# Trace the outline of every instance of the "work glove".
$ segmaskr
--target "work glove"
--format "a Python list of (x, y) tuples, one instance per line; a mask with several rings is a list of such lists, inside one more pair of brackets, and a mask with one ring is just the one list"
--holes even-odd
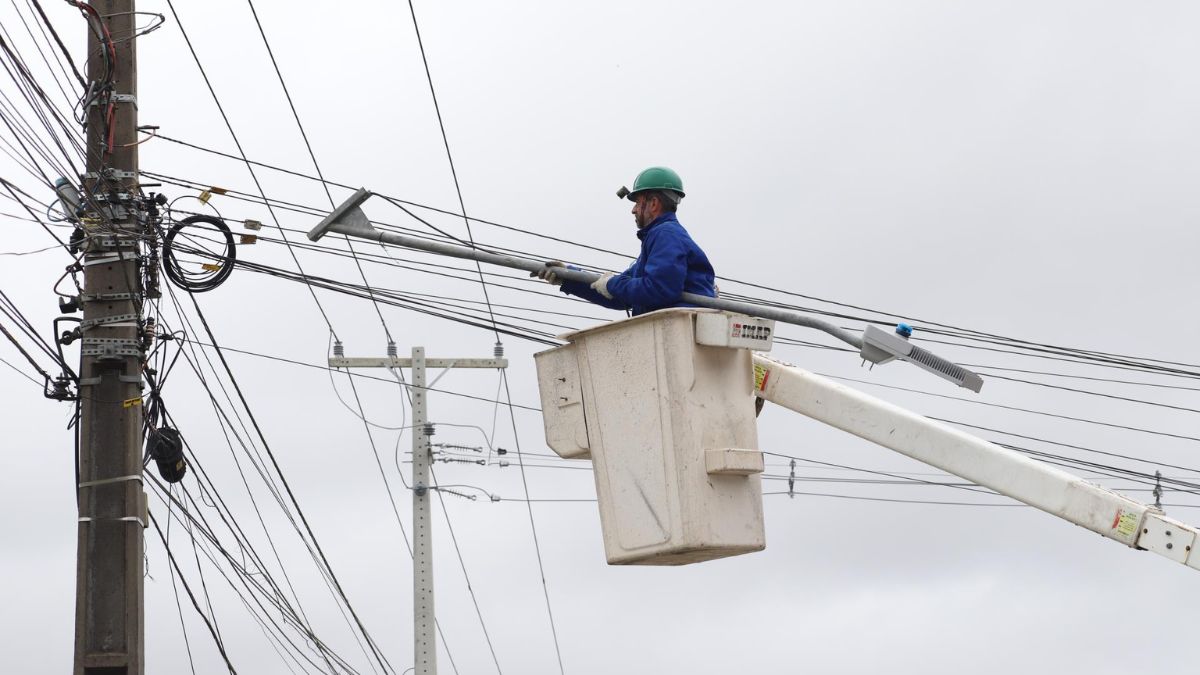
[(611, 273), (603, 273), (601, 277), (591, 284), (591, 288), (607, 299), (612, 300), (613, 298), (607, 287), (608, 283), (615, 275)]
[(557, 275), (555, 267), (566, 267), (562, 261), (552, 260), (546, 262), (543, 268), (539, 270), (530, 273), (529, 277), (535, 277), (543, 280), (553, 285), (561, 285), (562, 281)]

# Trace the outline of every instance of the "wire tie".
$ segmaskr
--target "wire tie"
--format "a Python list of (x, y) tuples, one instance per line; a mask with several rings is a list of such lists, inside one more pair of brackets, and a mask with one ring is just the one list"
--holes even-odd
[(83, 516), (78, 518), (78, 523), (101, 522), (135, 522), (139, 524), (144, 528), (148, 527), (147, 522), (136, 516), (131, 516), (111, 518), (96, 518)]
[(80, 488), (130, 481), (135, 481), (142, 482), (143, 478), (141, 474), (137, 474), (133, 475), (128, 475), (82, 482), (77, 485)]

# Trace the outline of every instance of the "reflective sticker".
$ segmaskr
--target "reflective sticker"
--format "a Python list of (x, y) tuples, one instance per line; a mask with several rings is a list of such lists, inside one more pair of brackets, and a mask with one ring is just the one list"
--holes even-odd
[(201, 265), (203, 270), (211, 272), (215, 272), (220, 271), (222, 265), (210, 263), (205, 263)]
[(768, 369), (763, 366), (756, 363), (754, 367), (755, 389), (759, 391), (765, 391), (770, 373)]
[(123, 401), (123, 408), (129, 408), (142, 404), (142, 398), (131, 398)]
[(206, 189), (199, 194), (198, 198), (201, 203), (207, 204), (212, 195), (211, 191)]
[(1136, 531), (1138, 524), (1138, 515), (1133, 512), (1118, 509), (1111, 528), (1115, 529), (1119, 535), (1125, 538), (1131, 537)]

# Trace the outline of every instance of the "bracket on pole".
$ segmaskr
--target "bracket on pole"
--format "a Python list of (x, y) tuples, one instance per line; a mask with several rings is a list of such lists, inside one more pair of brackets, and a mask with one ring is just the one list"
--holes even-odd
[(314, 228), (307, 235), (310, 240), (317, 241), (330, 231), (335, 225), (339, 225), (356, 230), (370, 231), (374, 229), (360, 206), (374, 194), (362, 187), (354, 195), (337, 207)]

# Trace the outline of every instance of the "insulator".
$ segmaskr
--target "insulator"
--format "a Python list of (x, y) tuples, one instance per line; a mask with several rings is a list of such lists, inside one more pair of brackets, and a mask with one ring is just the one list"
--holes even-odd
[(398, 355), (397, 347), (394, 341), (389, 340), (387, 344), (387, 355), (390, 357), (397, 357)]
[(490, 493), (489, 497), (492, 502), (500, 502), (501, 498), (497, 495), (491, 495)]
[(335, 339), (333, 351), (335, 357), (344, 357), (344, 347), (342, 341)]
[(150, 316), (145, 319), (143, 331), (143, 337), (147, 342), (151, 342), (155, 339), (157, 331), (156, 320), (154, 316)]
[(80, 298), (77, 296), (72, 296), (68, 297), (59, 297), (59, 307), (61, 313), (66, 314), (77, 312), (80, 308)]
[(494, 346), (494, 357), (499, 359), (504, 357), (504, 346), (502, 342), (497, 341)]
[(423, 429), (425, 437), (432, 437), (435, 432), (435, 428), (433, 423), (426, 423)]

